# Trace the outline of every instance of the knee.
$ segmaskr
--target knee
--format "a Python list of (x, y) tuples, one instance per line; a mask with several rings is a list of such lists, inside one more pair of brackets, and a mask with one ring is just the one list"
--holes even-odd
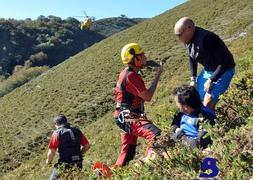
[(208, 103), (212, 101), (212, 95), (210, 93), (206, 93), (204, 99), (204, 103)]

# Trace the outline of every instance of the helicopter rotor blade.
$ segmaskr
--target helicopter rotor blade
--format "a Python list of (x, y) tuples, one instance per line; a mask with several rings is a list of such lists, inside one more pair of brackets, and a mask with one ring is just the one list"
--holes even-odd
[(82, 18), (87, 16), (71, 16), (74, 17), (82, 17)]
[(87, 16), (87, 14), (85, 10), (83, 10), (84, 15)]

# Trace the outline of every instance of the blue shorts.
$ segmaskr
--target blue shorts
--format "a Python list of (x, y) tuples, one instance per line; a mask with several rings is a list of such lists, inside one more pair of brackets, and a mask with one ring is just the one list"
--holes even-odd
[[(232, 68), (224, 73), (216, 82), (213, 82), (210, 92), (211, 95), (214, 102), (217, 103), (219, 99), (219, 96), (225, 92), (228, 88), (233, 76), (235, 72), (235, 70), (236, 69)], [(206, 71), (203, 69), (199, 75), (197, 79), (197, 89), (200, 95), (201, 100), (203, 101), (206, 93), (204, 89), (204, 85), (207, 80), (212, 76), (213, 72), (211, 71)]]

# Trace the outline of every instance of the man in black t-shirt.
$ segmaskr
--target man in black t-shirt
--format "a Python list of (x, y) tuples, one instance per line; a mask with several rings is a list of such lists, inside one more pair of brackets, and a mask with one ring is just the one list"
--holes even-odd
[[(181, 42), (185, 45), (187, 52), (189, 56), (189, 60), (191, 73), (191, 81), (190, 85), (197, 87), (199, 93), (204, 105), (209, 107), (211, 109), (215, 110), (215, 105), (218, 101), (220, 95), (224, 93), (228, 88), (232, 78), (234, 74), (235, 63), (232, 55), (222, 40), (215, 34), (202, 28), (195, 26), (194, 22), (188, 17), (183, 17), (176, 22), (174, 29), (175, 34)], [(198, 63), (202, 64), (204, 68), (201, 72), (197, 78), (197, 67)]]

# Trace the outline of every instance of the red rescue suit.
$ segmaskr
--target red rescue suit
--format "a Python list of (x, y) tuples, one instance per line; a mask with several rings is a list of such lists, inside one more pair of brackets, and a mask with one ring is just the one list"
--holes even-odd
[(122, 129), (121, 138), (121, 152), (115, 165), (120, 166), (124, 166), (130, 161), (134, 158), (136, 152), (137, 140), (138, 137), (142, 137), (148, 140), (149, 145), (150, 143), (151, 145), (156, 136), (160, 135), (161, 131), (158, 127), (155, 126), (152, 122), (145, 119), (136, 118), (136, 120), (132, 120), (128, 122), (122, 122), (120, 118), (121, 111), (128, 110), (132, 113), (140, 115), (144, 113), (144, 100), (138, 96), (141, 92), (145, 91), (146, 89), (144, 82), (140, 74), (136, 73), (135, 71), (128, 67), (120, 73), (115, 90), (116, 100), (116, 109), (114, 113), (114, 117), (117, 125)]

